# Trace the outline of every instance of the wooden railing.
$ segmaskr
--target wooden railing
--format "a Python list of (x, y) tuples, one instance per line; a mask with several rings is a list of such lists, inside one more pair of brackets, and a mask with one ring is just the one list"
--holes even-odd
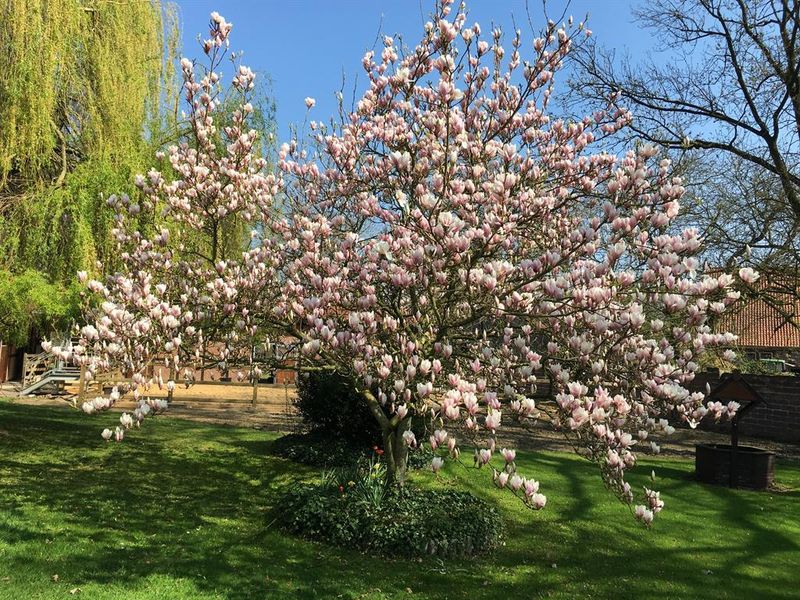
[[(42, 352), (38, 353), (27, 353), (23, 354), (22, 386), (24, 389), (47, 375), (51, 372), (65, 370), (69, 371), (75, 368), (67, 365), (66, 366), (62, 359), (57, 358), (52, 354), (48, 352)], [(59, 339), (66, 340), (63, 344), (71, 344), (75, 343), (63, 334), (60, 336), (53, 336), (56, 341)]]
[(48, 353), (43, 352), (36, 354), (24, 354), (23, 361), (23, 387), (32, 383), (46, 372), (52, 369), (56, 366), (56, 360), (54, 356)]
[(103, 371), (96, 373), (90, 381), (86, 381), (85, 372), (85, 367), (81, 369), (81, 376), (79, 382), (79, 389), (78, 393), (80, 401), (89, 394), (103, 395), (105, 388), (117, 383), (122, 382), (127, 380), (119, 370), (107, 371)]

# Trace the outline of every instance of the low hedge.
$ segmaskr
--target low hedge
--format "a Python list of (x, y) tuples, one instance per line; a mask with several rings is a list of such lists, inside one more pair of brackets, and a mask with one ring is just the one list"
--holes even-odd
[(428, 556), (451, 557), (469, 557), (490, 552), (501, 543), (503, 532), (502, 520), (497, 510), (491, 505), (469, 493), (464, 491), (408, 489), (387, 492), (376, 498), (367, 498), (344, 485), (335, 486), (323, 485), (298, 485), (286, 494), (279, 506), (281, 525), (286, 531), (313, 540), (324, 541), (336, 546), (358, 549), (363, 552), (390, 557), (415, 557)]
[[(275, 440), (272, 446), (272, 454), (309, 466), (324, 468), (331, 468), (351, 466), (371, 457), (374, 451), (374, 446), (368, 446), (346, 437), (342, 437), (323, 430), (313, 430), (306, 433), (294, 433), (285, 435)], [(428, 448), (422, 450), (416, 449), (409, 453), (408, 467), (412, 469), (429, 467), (433, 454)]]

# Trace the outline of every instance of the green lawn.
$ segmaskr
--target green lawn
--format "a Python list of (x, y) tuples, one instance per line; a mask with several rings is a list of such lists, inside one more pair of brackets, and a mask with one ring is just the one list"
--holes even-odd
[[(170, 598), (531, 598), (798, 598), (800, 589), (800, 465), (779, 463), (777, 478), (789, 490), (778, 494), (737, 491), (692, 482), (692, 464), (684, 460), (657, 460), (640, 465), (635, 483), (641, 486), (655, 467), (666, 506), (652, 531), (644, 531), (603, 488), (591, 465), (567, 454), (519, 454), (519, 467), (539, 478), (549, 499), (547, 510), (534, 514), (506, 495), (488, 488), (485, 473), (449, 465), (444, 481), (499, 501), (509, 526), (508, 544), (494, 555), (471, 561), (386, 561), (289, 537), (278, 531), (275, 501), (282, 489), (298, 477), (314, 477), (313, 472), (269, 455), (272, 434), (246, 429), (224, 428), (159, 417), (121, 444), (103, 443), (98, 433), (114, 416), (87, 417), (67, 410), (26, 407), (0, 401), (0, 598)], [(417, 481), (430, 482), (432, 474), (415, 474)]]

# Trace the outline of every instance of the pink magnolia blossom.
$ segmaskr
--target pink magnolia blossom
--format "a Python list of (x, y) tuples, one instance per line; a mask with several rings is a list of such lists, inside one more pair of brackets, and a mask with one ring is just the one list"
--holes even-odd
[(504, 448), (500, 451), (506, 462), (509, 463), (514, 462), (515, 458), (516, 458), (516, 454), (515, 450)]
[[(288, 253), (282, 266), (285, 301), (273, 311), (304, 327), (304, 336), (319, 343), (313, 359), (353, 378), (389, 440), (407, 426), (405, 419), (418, 414), (442, 420), (454, 437), (478, 441), (477, 465), (487, 465), (493, 458), (489, 443), (502, 427), (502, 414), (532, 420), (542, 413), (597, 465), (608, 487), (627, 503), (633, 499), (623, 473), (636, 463), (635, 440), (668, 412), (688, 421), (696, 419), (704, 398), (687, 390), (704, 349), (731, 343), (732, 335), (713, 333), (707, 320), (712, 306), (724, 308), (738, 297), (727, 273), (698, 275), (695, 261), (701, 245), (697, 230), (672, 231), (684, 187), (649, 145), (616, 157), (598, 147), (599, 140), (627, 126), (631, 115), (615, 109), (568, 122), (548, 114), (556, 74), (573, 46), (572, 32), (549, 25), (526, 62), (517, 57), (520, 36), (513, 37), (508, 57), (494, 34), (491, 44), (474, 31), (464, 37), (466, 14), (443, 1), (441, 13), (427, 25), (419, 47), (404, 55), (367, 53), (362, 61), (370, 85), (351, 113), (334, 128), (313, 134), (310, 153), (298, 139), (285, 146), (278, 163), (289, 196), (298, 200), (282, 225)], [(534, 403), (538, 383), (549, 382), (557, 403)], [(399, 401), (409, 410), (402, 420), (387, 408)], [(443, 442), (432, 435), (431, 446), (435, 451)], [(499, 68), (485, 66), (499, 57)]]
[(748, 284), (752, 284), (756, 282), (759, 277), (759, 273), (753, 269), (749, 267), (746, 267), (739, 269), (738, 274), (741, 280)]
[[(467, 27), (465, 9), (443, 0), (417, 46), (400, 55), (388, 37), (380, 54), (368, 52), (362, 61), (369, 85), (352, 112), (327, 128), (313, 128), (310, 140), (292, 139), (279, 148), (276, 174), (255, 153), (256, 134), (247, 127), (253, 71), (239, 66), (231, 83), (243, 102), (229, 126), (218, 126), (215, 70), (227, 44), (231, 25), (214, 15), (207, 52), (212, 66), (199, 75), (191, 61), (181, 61), (192, 141), (168, 148), (169, 171), (152, 170), (137, 180), (144, 201), (113, 197), (117, 226), (114, 231), (123, 268), (106, 282), (86, 281), (87, 288), (99, 301), (76, 349), (52, 349), (96, 369), (115, 365), (133, 373), (132, 392), (147, 388), (145, 369), (159, 365), (173, 379), (184, 369), (190, 385), (195, 367), (209, 363), (208, 344), (216, 346), (215, 364), (226, 369), (243, 364), (254, 374), (254, 346), (268, 337), (288, 338), (305, 366), (335, 370), (351, 382), (382, 428), (390, 481), (404, 480), (411, 418), (422, 417), (432, 424), (431, 449), (446, 447), (455, 460), (463, 440), (475, 445), (477, 466), (493, 465), (496, 434), (510, 417), (527, 424), (542, 415), (597, 466), (607, 487), (628, 505), (635, 501), (624, 472), (635, 465), (637, 442), (653, 431), (667, 431), (659, 420), (670, 413), (691, 423), (705, 415), (731, 414), (730, 408), (703, 405), (704, 395), (687, 390), (705, 350), (730, 344), (734, 337), (712, 331), (708, 320), (739, 298), (729, 273), (698, 274), (699, 232), (673, 228), (685, 188), (652, 146), (643, 146), (620, 156), (609, 154), (599, 142), (629, 125), (631, 117), (624, 109), (601, 110), (581, 119), (560, 119), (549, 111), (557, 76), (583, 26), (548, 25), (523, 60), (521, 33), (515, 33), (507, 53), (499, 29), (484, 40), (479, 27)], [(547, 503), (537, 481), (518, 475), (507, 451), (501, 454), (504, 488), (537, 510)], [(213, 233), (230, 220), (252, 225), (247, 247), (225, 254)], [(134, 215), (160, 210), (166, 224), (146, 238), (136, 229)], [(555, 402), (533, 401), (541, 383), (550, 385)], [(651, 493), (639, 519), (648, 525), (656, 512)], [(437, 472), (445, 460), (437, 454), (430, 467)], [(148, 400), (153, 414), (166, 407)]]

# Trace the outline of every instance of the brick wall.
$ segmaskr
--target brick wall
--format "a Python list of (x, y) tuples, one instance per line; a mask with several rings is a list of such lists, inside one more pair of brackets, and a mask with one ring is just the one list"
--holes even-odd
[[(739, 424), (739, 431), (743, 435), (788, 442), (800, 442), (800, 376), (742, 375), (747, 382), (765, 402), (748, 411)], [(704, 392), (707, 381), (713, 390), (720, 381), (720, 375), (715, 373), (702, 373), (697, 376), (691, 387)], [(703, 421), (700, 428), (723, 432), (730, 432), (730, 422), (716, 423)]]
[[(296, 382), (296, 370), (289, 368), (285, 369), (277, 369), (272, 374), (273, 379), (272, 383), (284, 385), (294, 385)], [(196, 378), (196, 382), (218, 382), (222, 380), (223, 374), (220, 369), (216, 367), (205, 369), (201, 379), (201, 372), (198, 368), (194, 374)], [(159, 368), (163, 379), (167, 380), (169, 376), (169, 371), (165, 368)], [(240, 369), (231, 369), (228, 375), (237, 383), (236, 374)], [(261, 379), (262, 384), (269, 379), (269, 373), (263, 373)], [(247, 368), (242, 368), (243, 373), (247, 373)], [(246, 384), (248, 380), (246, 377), (244, 381)], [(293, 365), (287, 365), (288, 368)]]
[(11, 374), (9, 372), (10, 361), (12, 348), (0, 341), (0, 384), (10, 379)]

